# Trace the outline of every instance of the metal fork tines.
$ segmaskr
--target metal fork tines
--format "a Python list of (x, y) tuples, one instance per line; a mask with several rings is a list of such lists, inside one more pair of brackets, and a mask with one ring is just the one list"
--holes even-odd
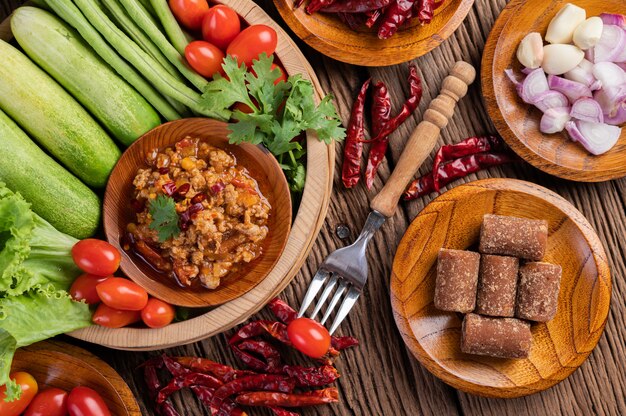
[(320, 291), (322, 291), (312, 313), (308, 316), (313, 319), (321, 310), (333, 291), (335, 291), (328, 305), (320, 322), (324, 325), (342, 298), (344, 298), (337, 312), (329, 331), (332, 334), (342, 322), (355, 303), (364, 288), (368, 275), (368, 268), (366, 256), (367, 245), (373, 235), (384, 222), (386, 217), (373, 210), (369, 215), (362, 231), (357, 239), (352, 245), (336, 250), (329, 255), (320, 266), (309, 286), (298, 315), (299, 317), (303, 316)]

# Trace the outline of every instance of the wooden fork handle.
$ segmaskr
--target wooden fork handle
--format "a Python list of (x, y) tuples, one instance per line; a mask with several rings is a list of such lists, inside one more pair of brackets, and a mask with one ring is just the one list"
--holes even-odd
[(372, 209), (378, 211), (386, 217), (391, 217), (394, 213), (401, 195), (418, 169), (431, 152), (437, 141), (441, 131), (448, 123), (453, 114), (457, 102), (467, 93), (468, 87), (475, 79), (476, 72), (473, 66), (467, 62), (459, 61), (453, 65), (448, 76), (444, 79), (441, 92), (430, 104), (424, 115), (423, 119), (412, 133), (393, 172), (380, 192), (375, 196), (370, 205)]

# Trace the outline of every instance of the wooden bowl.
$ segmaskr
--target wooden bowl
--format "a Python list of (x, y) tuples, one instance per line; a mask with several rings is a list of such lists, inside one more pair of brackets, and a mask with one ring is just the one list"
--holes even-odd
[[(151, 295), (175, 305), (191, 307), (215, 306), (229, 301), (246, 293), (266, 277), (278, 260), (287, 242), (292, 220), (291, 198), (288, 183), (275, 157), (263, 147), (246, 143), (231, 146), (228, 142), (229, 130), (226, 123), (206, 118), (188, 118), (165, 123), (148, 132), (132, 144), (123, 154), (110, 175), (105, 194), (103, 208), (103, 218), (104, 230), (108, 241), (122, 252), (120, 268), (131, 279), (146, 289)], [(262, 244), (262, 252), (259, 257), (243, 267), (241, 271), (227, 275), (216, 289), (207, 289), (198, 285), (183, 288), (170, 276), (156, 270), (134, 253), (124, 251), (120, 245), (128, 224), (136, 221), (136, 215), (130, 204), (134, 190), (133, 181), (139, 168), (146, 168), (146, 154), (155, 149), (163, 150), (188, 136), (222, 149), (236, 158), (238, 166), (245, 167), (257, 181), (259, 188), (271, 207), (268, 225), (269, 232)]]
[[(599, 156), (590, 155), (581, 145), (570, 140), (566, 132), (548, 135), (539, 131), (541, 112), (533, 106), (525, 103), (519, 98), (514, 87), (503, 71), (508, 68), (513, 68), (518, 74), (521, 67), (516, 57), (517, 47), (524, 36), (530, 32), (536, 31), (544, 35), (550, 20), (568, 2), (564, 0), (512, 0), (500, 14), (488, 38), (483, 54), (481, 75), (483, 92), (488, 112), (498, 131), (510, 147), (525, 160), (537, 168), (553, 175), (574, 181), (593, 182), (609, 180), (626, 176), (626, 129), (624, 129), (616, 145), (608, 152)], [(596, 16), (603, 12), (614, 13), (624, 13), (624, 0), (607, 0), (603, 1), (581, 0), (574, 3), (587, 10), (587, 16)]]
[(24, 371), (30, 373), (37, 381), (40, 391), (46, 388), (56, 387), (68, 391), (79, 385), (91, 388), (98, 392), (107, 404), (112, 415), (119, 416), (141, 416), (140, 410), (132, 392), (117, 372), (103, 361), (94, 355), (78, 347), (58, 341), (49, 340), (18, 349), (15, 354), (12, 365), (12, 371)]
[[(533, 394), (548, 388), (563, 380), (581, 365), (596, 345), (603, 331), (609, 311), (611, 292), (611, 278), (606, 254), (593, 228), (578, 210), (557, 194), (535, 184), (511, 179), (487, 179), (460, 186), (449, 191), (434, 200), (415, 218), (400, 243), (394, 260), (391, 281), (391, 298), (394, 316), (401, 335), (411, 352), (428, 370), (448, 384), (469, 393), (491, 397), (509, 398)], [(438, 311), (433, 304), (437, 255), (440, 248), (464, 249), (477, 246), (482, 218), (486, 213), (541, 219), (546, 219), (549, 224), (549, 237), (545, 261), (562, 265), (563, 271), (556, 318), (547, 323), (532, 324), (533, 345), (528, 359), (510, 360), (465, 354), (460, 351), (462, 314)]]
[(365, 66), (386, 66), (405, 62), (426, 54), (448, 38), (455, 31), (465, 18), (475, 0), (446, 0), (442, 6), (436, 10), (431, 23), (422, 26), (416, 18), (400, 28), (397, 33), (388, 39), (382, 40), (377, 37), (377, 26), (371, 29), (365, 27), (356, 31), (349, 28), (333, 14), (319, 12), (312, 15), (307, 14), (305, 10), (308, 0), (299, 9), (293, 9), (294, 0), (273, 0), (283, 18), (292, 30), (309, 45), (327, 56), (346, 63)]

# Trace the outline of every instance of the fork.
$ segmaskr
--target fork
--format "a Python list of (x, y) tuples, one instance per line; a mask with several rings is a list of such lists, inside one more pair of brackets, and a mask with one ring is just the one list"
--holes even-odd
[(328, 333), (333, 334), (352, 308), (365, 287), (368, 275), (368, 266), (366, 256), (366, 249), (370, 240), (386, 219), (394, 215), (400, 196), (420, 166), (433, 149), (439, 137), (440, 132), (448, 123), (453, 114), (457, 102), (467, 93), (468, 87), (475, 79), (476, 71), (468, 62), (457, 61), (443, 82), (440, 94), (432, 100), (421, 121), (411, 135), (401, 155), (397, 165), (383, 188), (373, 199), (370, 204), (371, 211), (357, 240), (349, 246), (335, 250), (323, 261), (311, 282), (302, 303), (297, 317), (303, 317), (317, 295), (321, 291), (319, 298), (309, 317), (314, 320), (335, 288), (334, 294), (328, 305), (320, 322), (324, 325), (345, 293), (346, 293)]

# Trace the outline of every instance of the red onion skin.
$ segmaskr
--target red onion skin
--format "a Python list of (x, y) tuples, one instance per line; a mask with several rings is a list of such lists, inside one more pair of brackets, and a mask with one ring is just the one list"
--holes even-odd
[(599, 16), (602, 20), (605, 25), (615, 25), (622, 28), (622, 29), (626, 29), (626, 16), (621, 14), (620, 14), (601, 13)]

